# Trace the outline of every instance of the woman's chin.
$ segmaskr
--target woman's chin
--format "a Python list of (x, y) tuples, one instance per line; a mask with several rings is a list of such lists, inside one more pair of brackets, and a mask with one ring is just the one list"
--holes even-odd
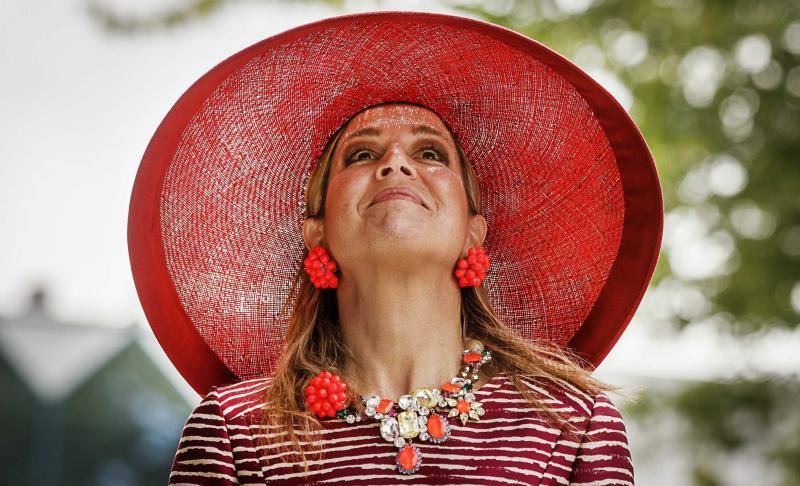
[(408, 203), (398, 205), (381, 203), (382, 208), (373, 207), (365, 219), (370, 237), (378, 237), (382, 236), (394, 238), (402, 238), (406, 237), (417, 238), (426, 236), (431, 230), (428, 218), (424, 217), (428, 210), (421, 206), (415, 207)]
[(367, 221), (367, 227), (362, 240), (362, 245), (378, 248), (382, 247), (391, 248), (397, 250), (406, 249), (410, 251), (416, 248), (425, 248), (430, 246), (431, 242), (441, 239), (440, 230), (432, 226), (424, 219), (409, 213), (398, 212), (393, 214), (387, 214), (380, 218), (374, 218)]

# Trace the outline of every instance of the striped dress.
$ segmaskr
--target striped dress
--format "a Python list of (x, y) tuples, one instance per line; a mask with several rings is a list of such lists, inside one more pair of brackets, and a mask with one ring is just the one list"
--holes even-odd
[(478, 422), (469, 421), (464, 427), (457, 419), (451, 419), (452, 435), (446, 442), (435, 444), (415, 440), (422, 454), (422, 466), (416, 474), (403, 475), (396, 471), (395, 459), (398, 449), (380, 436), (379, 421), (372, 419), (352, 425), (338, 418), (323, 419), (325, 456), (321, 460), (311, 463), (310, 473), (305, 478), (301, 467), (270, 449), (257, 445), (255, 438), (258, 434), (273, 433), (259, 425), (262, 396), (270, 378), (253, 379), (215, 388), (205, 396), (187, 420), (175, 455), (169, 480), (170, 485), (239, 485), (340, 484), (356, 485), (371, 484), (578, 485), (633, 485), (633, 471), (624, 424), (618, 410), (604, 393), (590, 397), (568, 384), (525, 379), (525, 383), (549, 406), (570, 413), (570, 421), (589, 434), (579, 443), (562, 435), (562, 431), (548, 425), (537, 410), (530, 407), (505, 373), (499, 373), (475, 392), (476, 398), (484, 404), (485, 414)]

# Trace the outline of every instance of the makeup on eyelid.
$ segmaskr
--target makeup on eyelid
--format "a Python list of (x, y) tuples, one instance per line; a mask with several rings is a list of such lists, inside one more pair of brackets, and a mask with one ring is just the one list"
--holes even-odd
[[(449, 158), (446, 150), (434, 145), (426, 145), (418, 149), (423, 152), (428, 151), (434, 151), (440, 159), (426, 159), (428, 160), (432, 160), (449, 165)], [(358, 160), (352, 160), (353, 157), (363, 151), (372, 151), (370, 148), (364, 145), (353, 147), (348, 147), (343, 158), (345, 165), (349, 165)], [(377, 158), (381, 158), (384, 155), (382, 154)], [(359, 160), (365, 160), (364, 158)]]

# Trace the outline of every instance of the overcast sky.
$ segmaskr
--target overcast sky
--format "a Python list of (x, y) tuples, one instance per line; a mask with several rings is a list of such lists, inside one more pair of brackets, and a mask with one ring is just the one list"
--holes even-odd
[[(147, 142), (171, 106), (194, 81), (226, 57), (266, 37), (298, 25), (329, 16), (364, 10), (418, 10), (431, 2), (348, 3), (345, 12), (314, 3), (266, 1), (235, 2), (215, 15), (172, 30), (128, 36), (108, 34), (83, 9), (84, 1), (42, 0), (37, 2), (7, 1), (0, 3), (0, 107), (0, 228), (0, 316), (19, 312), (33, 286), (40, 281), (48, 286), (52, 310), (63, 319), (120, 326), (136, 321), (147, 326), (131, 278), (126, 241), (127, 208), (136, 171)], [(728, 355), (725, 343), (707, 326), (677, 340), (667, 340), (645, 322), (648, 297), (628, 330), (600, 370), (614, 373), (629, 370), (668, 376), (701, 377), (714, 370), (725, 375), (730, 368), (730, 357), (742, 351), (734, 346)], [(133, 12), (143, 12), (165, 2), (114, 2)], [(797, 334), (776, 338), (767, 348), (798, 344)], [(775, 357), (777, 369), (800, 369), (798, 362)]]

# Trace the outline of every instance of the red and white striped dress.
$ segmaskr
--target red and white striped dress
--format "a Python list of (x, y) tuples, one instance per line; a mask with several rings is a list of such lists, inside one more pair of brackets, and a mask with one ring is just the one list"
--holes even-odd
[(396, 471), (395, 459), (398, 449), (381, 437), (377, 419), (351, 425), (338, 418), (323, 419), (325, 456), (321, 461), (311, 463), (310, 474), (305, 478), (301, 467), (269, 449), (256, 445), (255, 436), (264, 433), (281, 433), (260, 427), (261, 400), (270, 378), (255, 379), (215, 388), (206, 395), (187, 420), (173, 463), (169, 485), (349, 484), (396, 484), (553, 485), (558, 484), (633, 485), (633, 471), (624, 424), (618, 410), (604, 393), (591, 397), (568, 384), (525, 379), (525, 383), (549, 406), (570, 413), (570, 421), (588, 432), (588, 437), (579, 443), (562, 436), (561, 430), (549, 426), (537, 410), (532, 408), (504, 373), (500, 373), (474, 392), (487, 413), (477, 422), (470, 421), (464, 426), (452, 419), (452, 437), (439, 445), (415, 440), (422, 453), (422, 466), (416, 474), (403, 475)]

